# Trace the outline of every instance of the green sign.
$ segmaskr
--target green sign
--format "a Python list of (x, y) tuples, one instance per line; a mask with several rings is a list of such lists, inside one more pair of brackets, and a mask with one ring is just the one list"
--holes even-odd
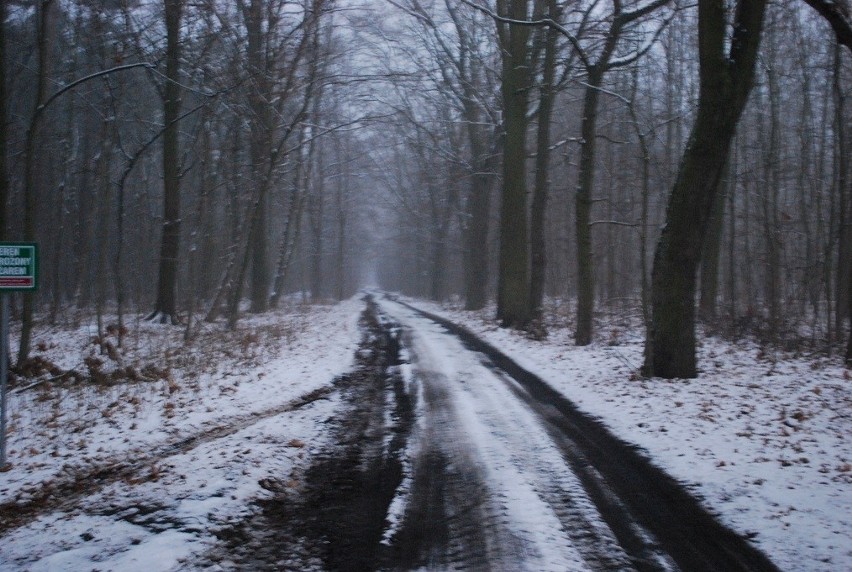
[(0, 291), (30, 291), (37, 289), (37, 245), (33, 243), (12, 243), (0, 242)]

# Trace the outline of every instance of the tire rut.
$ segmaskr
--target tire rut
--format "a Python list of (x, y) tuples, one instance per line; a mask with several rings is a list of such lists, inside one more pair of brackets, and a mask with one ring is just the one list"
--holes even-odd
[(493, 522), (497, 517), (492, 511), (479, 469), (467, 453), (457, 446), (452, 436), (445, 434), (445, 429), (454, 425), (453, 414), (449, 396), (437, 380), (419, 379), (422, 392), (425, 427), (418, 427), (413, 463), (412, 485), (401, 528), (392, 538), (383, 563), (384, 568), (397, 570), (428, 569), (460, 570), (465, 569), (481, 569), (490, 561), (497, 561), (493, 553), (496, 549), (483, 527), (483, 523)]
[(414, 421), (414, 399), (399, 372), (400, 356), (399, 327), (379, 314), (374, 302), (368, 298), (367, 308), (362, 316), (363, 341), (357, 355), (357, 368), (337, 384), (342, 394), (341, 412), (333, 418), (331, 445), (319, 453), (305, 474), (298, 492), (283, 485), (270, 487), (276, 496), (256, 502), (256, 512), (244, 521), (219, 532), (220, 545), (205, 557), (215, 563), (225, 559), (236, 569), (271, 570), (372, 570), (386, 556), (382, 538), (386, 530), (388, 510), (405, 475), (405, 450)]
[[(568, 463), (573, 467), (587, 493), (629, 557), (633, 567), (641, 571), (669, 570), (673, 567), (694, 572), (730, 571), (777, 572), (778, 568), (759, 550), (745, 539), (723, 525), (673, 478), (649, 462), (635, 447), (621, 441), (599, 422), (583, 413), (569, 400), (508, 357), (464, 328), (444, 318), (398, 301), (397, 302), (444, 327), (469, 349), (482, 355), (483, 363), (505, 377), (506, 382), (519, 398), (537, 413)], [(545, 495), (558, 500), (559, 491), (555, 491)]]
[[(493, 400), (489, 387), (474, 382), (475, 371), (460, 370), (452, 374), (432, 370), (429, 364), (437, 364), (440, 371), (441, 356), (434, 355), (424, 346), (425, 355), (418, 355), (421, 345), (407, 336), (402, 337), (414, 364), (414, 374), (422, 396), (417, 427), (412, 437), (413, 478), (403, 525), (390, 544), (393, 556), (384, 566), (401, 570), (421, 569), (456, 570), (466, 569), (514, 571), (531, 568), (533, 561), (543, 565), (540, 541), (531, 541), (529, 531), (513, 520), (518, 502), (505, 497), (513, 494), (485, 474), (492, 472), (514, 474), (534, 484), (532, 492), (553, 515), (552, 541), (575, 553), (585, 569), (602, 571), (633, 570), (630, 562), (607, 527), (588, 518), (595, 511), (578, 481), (562, 471), (542, 465), (538, 447), (555, 449), (541, 429), (541, 441), (532, 448), (524, 429), (513, 424), (510, 413), (501, 410), (506, 403)], [(494, 438), (495, 450), (481, 451), (469, 441), (461, 415), (476, 415)], [(459, 413), (456, 401), (463, 393), (482, 406), (477, 412)]]

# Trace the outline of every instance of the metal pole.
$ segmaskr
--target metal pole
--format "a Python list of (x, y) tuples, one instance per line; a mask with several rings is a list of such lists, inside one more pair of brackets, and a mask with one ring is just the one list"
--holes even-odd
[(8, 295), (5, 293), (0, 293), (0, 471), (8, 470), (6, 457), (7, 441), (6, 436), (7, 414), (7, 387), (9, 352), (9, 324)]

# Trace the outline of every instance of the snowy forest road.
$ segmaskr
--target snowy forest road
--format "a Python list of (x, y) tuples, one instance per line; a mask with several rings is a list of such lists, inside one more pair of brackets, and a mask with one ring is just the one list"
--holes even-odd
[[(614, 570), (759, 571), (778, 569), (746, 540), (722, 526), (681, 486), (539, 379), (461, 327), (390, 298), (368, 295), (364, 312), (356, 299), (336, 320), (318, 321), (316, 333), (345, 329), (345, 341), (302, 353), (310, 362), (287, 376), (273, 367), (264, 391), (252, 390), (253, 408), (238, 415), (219, 416), (215, 406), (224, 407), (221, 391), (202, 404), (211, 414), (205, 423), (181, 423), (182, 432), (156, 446), (128, 448), (125, 453), (60, 474), (0, 504), (0, 568), (7, 570), (346, 570), (401, 570), (610, 571)], [(348, 358), (332, 378), (314, 362), (334, 360), (330, 346)], [(265, 371), (250, 370), (249, 379), (266, 379)], [(115, 424), (126, 428), (134, 417)]]
[(678, 570), (697, 571), (774, 570), (778, 569), (746, 540), (722, 526), (675, 481), (646, 461), (636, 450), (612, 437), (600, 424), (578, 412), (570, 402), (491, 347), (455, 325), (386, 297), (380, 301), (369, 298), (365, 322), (370, 324), (372, 347), (361, 347), (361, 368), (348, 385), (350, 410), (338, 428), (338, 445), (308, 472), (304, 498), (295, 505), (287, 499), (265, 504), (264, 522), (247, 527), (266, 530), (265, 539), (247, 543), (247, 566), (271, 562), (263, 553), (277, 522), (282, 526), (289, 560), (278, 564), (301, 569), (311, 565), (333, 570), (409, 569), (543, 570)]

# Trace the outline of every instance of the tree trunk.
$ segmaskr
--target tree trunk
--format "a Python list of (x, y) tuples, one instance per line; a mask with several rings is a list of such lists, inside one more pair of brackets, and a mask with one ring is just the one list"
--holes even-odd
[(164, 125), (162, 158), (163, 162), (163, 177), (164, 199), (163, 225), (159, 264), (159, 271), (156, 302), (154, 312), (147, 318), (164, 323), (177, 323), (176, 310), (176, 291), (180, 234), (180, 167), (178, 119), (181, 106), (180, 61), (181, 57), (180, 34), (183, 0), (164, 0), (167, 37), (166, 66), (166, 80), (163, 93)]
[[(37, 40), (38, 65), (36, 95), (31, 121), (26, 135), (25, 150), (25, 178), (23, 224), (23, 234), (26, 241), (35, 241), (36, 221), (36, 206), (39, 199), (39, 182), (36, 170), (36, 156), (42, 113), (42, 107), (47, 97), (47, 79), (49, 63), (48, 55), (50, 44), (52, 13), (55, 5), (53, 0), (44, 0), (37, 5), (37, 16), (38, 28), (36, 36)], [(29, 356), (33, 323), (34, 301), (32, 291), (23, 294), (22, 327), (17, 358), (17, 363), (20, 367)]]
[[(551, 118), (553, 109), (557, 43), (559, 35), (557, 30), (549, 26), (546, 33), (544, 56), (542, 64), (542, 83), (540, 87), (539, 107), (537, 115), (538, 126), (536, 148), (535, 176), (530, 219), (530, 257), (531, 261), (530, 280), (530, 312), (532, 319), (541, 322), (547, 262), (545, 236), (546, 213), (549, 191), (550, 145)], [(537, 329), (544, 335), (543, 324), (539, 323)], [(551, 14), (555, 11), (551, 5)]]
[[(497, 315), (503, 327), (525, 328), (530, 321), (529, 302), (529, 242), (527, 217), (526, 158), (526, 136), (530, 75), (528, 47), (529, 28), (525, 26), (506, 26), (503, 35), (503, 70), (501, 90), (504, 104), (504, 136), (503, 185), (501, 201)], [(509, 0), (507, 17), (517, 20), (527, 20), (527, 0)]]
[(488, 284), (488, 267), (489, 257), (488, 240), (492, 185), (495, 179), (493, 172), (496, 167), (494, 159), (496, 153), (492, 152), (490, 156), (486, 156), (478, 127), (475, 123), (469, 121), (468, 126), (472, 157), (475, 168), (471, 181), (471, 187), (466, 206), (466, 224), (464, 237), (465, 243), (465, 309), (470, 310), (478, 310), (484, 308), (487, 302)]
[(251, 298), (250, 313), (261, 313), (268, 310), (270, 278), (270, 272), (268, 256), (268, 195), (264, 192), (258, 201), (254, 222), (255, 230), (252, 234), (251, 255)]
[(852, 179), (850, 175), (849, 151), (847, 141), (849, 127), (846, 116), (846, 99), (843, 93), (842, 74), (842, 54), (838, 45), (835, 54), (832, 88), (835, 104), (836, 155), (838, 162), (836, 183), (839, 208), (839, 236), (836, 283), (835, 331), (842, 335), (844, 321), (850, 318), (850, 337), (852, 337), (852, 279), (852, 211)]
[(640, 14), (655, 10), (663, 5), (652, 3), (627, 15), (623, 12), (621, 3), (617, 2), (612, 4), (614, 11), (608, 32), (599, 56), (595, 63), (589, 62), (583, 57), (587, 74), (581, 123), (581, 143), (577, 190), (575, 198), (576, 233), (577, 243), (577, 323), (575, 333), (575, 344), (582, 346), (591, 343), (593, 332), (593, 313), (594, 309), (595, 277), (592, 243), (591, 214), (595, 170), (597, 125), (599, 96), (604, 76), (612, 67), (610, 62), (626, 25), (640, 18)]
[(714, 319), (717, 315), (718, 294), (719, 286), (719, 270), (727, 193), (732, 189), (729, 180), (731, 174), (730, 165), (726, 169), (726, 174), (720, 181), (720, 189), (717, 190), (704, 243), (700, 276), (701, 282), (699, 306), (699, 316), (702, 320), (709, 321)]
[(594, 180), (596, 145), (596, 129), (600, 86), (603, 78), (603, 69), (594, 65), (589, 71), (585, 91), (581, 129), (581, 140), (578, 182), (575, 198), (575, 203), (577, 254), (577, 323), (575, 333), (575, 344), (582, 346), (591, 343), (593, 326), (592, 321), (594, 306), (594, 269), (592, 245), (591, 209)]
[(488, 251), (489, 217), (491, 198), (491, 182), (494, 178), (489, 175), (477, 173), (473, 177), (470, 194), (467, 203), (467, 224), (465, 236), (466, 244), (465, 250), (467, 258), (465, 269), (465, 309), (470, 310), (480, 310), (487, 304), (488, 276)]
[[(852, 324), (849, 329), (850, 329), (847, 346), (846, 355), (846, 363), (847, 367), (852, 367)], [(848, 292), (849, 300), (852, 300), (852, 280), (849, 280), (848, 287)], [(849, 310), (851, 316), (852, 314), (852, 303), (850, 303), (851, 308), (850, 306)]]
[[(728, 230), (728, 274), (727, 278), (728, 296), (728, 315), (732, 319), (736, 318), (738, 306), (737, 275), (736, 263), (737, 257), (736, 241), (737, 233), (736, 219), (735, 186), (731, 185), (729, 189), (728, 196), (729, 223)], [(730, 172), (736, 174), (738, 165), (737, 156), (736, 144), (734, 142), (733, 157), (729, 158)]]
[(699, 0), (699, 39), (700, 89), (697, 115), (682, 163), (667, 208), (666, 221), (656, 250), (652, 275), (652, 321), (646, 342), (643, 374), (668, 378), (693, 378), (697, 376), (695, 327), (695, 299), (696, 275), (708, 222), (735, 130), (753, 83), (754, 70), (767, 0), (738, 0), (729, 53), (725, 54), (727, 38), (726, 9), (724, 0)]
[(324, 156), (321, 151), (316, 158), (317, 166), (312, 171), (314, 175), (308, 200), (308, 218), (310, 223), (311, 237), (310, 270), (310, 280), (311, 300), (317, 303), (323, 296), (323, 278), (325, 203)]
[(270, 184), (264, 177), (272, 177), (272, 169), (269, 163), (272, 159), (270, 106), (271, 92), (264, 54), (264, 21), (263, 4), (261, 0), (251, 0), (249, 5), (243, 8), (247, 37), (246, 55), (250, 77), (248, 103), (251, 113), (250, 124), (250, 144), (251, 178), (252, 186), (258, 197), (252, 221), (253, 230), (249, 247), (251, 271), (250, 311), (256, 313), (268, 310), (271, 275), (268, 258), (268, 199), (266, 189)]
[(433, 216), (430, 227), (431, 236), (430, 269), (431, 281), (429, 293), (431, 299), (439, 302), (444, 300), (446, 296), (446, 264), (449, 235), (453, 218), (453, 213), (457, 212), (457, 205), (459, 196), (457, 184), (453, 181), (458, 178), (451, 175), (450, 180), (443, 186), (447, 187), (447, 193), (441, 197), (439, 190), (433, 193), (439, 200), (434, 201)]
[[(288, 213), (278, 254), (278, 259), (273, 291), (270, 297), (270, 307), (277, 308), (284, 289), (288, 271), (295, 251), (299, 241), (302, 219), (302, 213), (306, 194), (304, 190), (302, 169), (303, 163), (301, 151), (295, 165)], [(300, 147), (304, 142), (304, 129), (300, 136)]]
[(96, 246), (95, 286), (96, 298), (95, 303), (98, 320), (98, 336), (103, 336), (101, 319), (108, 296), (107, 291), (107, 261), (110, 214), (112, 203), (110, 196), (112, 178), (111, 174), (114, 130), (111, 119), (105, 118), (102, 122), (100, 133), (101, 147), (96, 169), (97, 183), (97, 199), (96, 218), (94, 222), (96, 226)]
[(633, 127), (640, 145), (642, 170), (640, 219), (639, 228), (639, 259), (641, 307), (643, 320), (646, 330), (649, 324), (649, 300), (650, 296), (648, 280), (648, 237), (651, 170), (651, 154), (646, 134), (642, 132), (638, 116), (636, 112), (636, 98), (639, 82), (639, 72), (637, 67), (633, 73), (632, 92), (628, 109)]
[[(6, 161), (8, 132), (6, 107), (7, 103), (6, 79), (8, 76), (5, 63), (6, 26), (0, 25), (0, 71), (0, 79), (0, 126), (0, 241), (6, 240), (7, 236), (9, 190), (8, 170)], [(1, 0), (0, 5), (0, 24), (6, 23), (6, 0)]]
[(434, 238), (430, 255), (430, 275), (431, 279), (429, 293), (431, 301), (442, 302), (445, 297), (445, 286), (446, 278), (445, 274), (446, 234), (443, 229), (437, 232), (438, 236)]
[(349, 178), (348, 167), (345, 172), (345, 178), (342, 173), (338, 180), (336, 195), (337, 219), (337, 240), (335, 260), (335, 286), (336, 298), (339, 302), (343, 300), (346, 292), (345, 277), (346, 276), (345, 267), (347, 216), (345, 201), (345, 187), (349, 182)]
[[(778, 166), (780, 154), (779, 143), (779, 117), (777, 77), (771, 66), (767, 71), (769, 106), (769, 120), (768, 147), (765, 152), (763, 178), (764, 188), (762, 193), (763, 199), (763, 209), (764, 239), (766, 243), (766, 299), (768, 310), (769, 335), (774, 338), (778, 335), (781, 317), (781, 258), (782, 254), (781, 233), (779, 218), (779, 181)], [(805, 238), (809, 243), (809, 236)], [(774, 40), (770, 34), (770, 40)]]

